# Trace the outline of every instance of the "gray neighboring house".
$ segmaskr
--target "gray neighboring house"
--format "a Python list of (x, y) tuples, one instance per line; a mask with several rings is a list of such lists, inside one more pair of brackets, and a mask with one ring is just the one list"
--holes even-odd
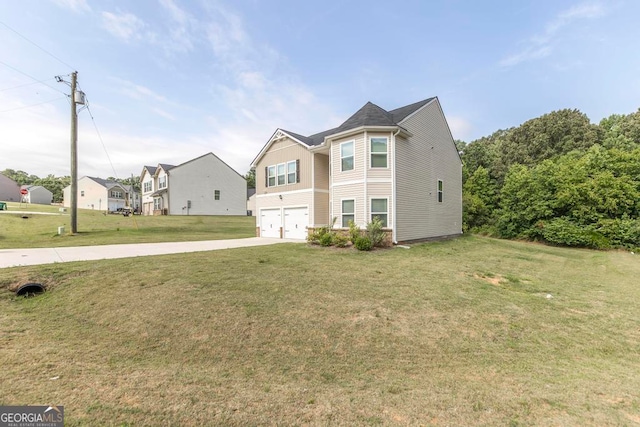
[(21, 199), (20, 189), (20, 185), (13, 180), (9, 178), (2, 174), (0, 174), (0, 201), (10, 202), (19, 202)]
[(392, 243), (415, 241), (460, 235), (462, 231), (462, 163), (438, 98), (433, 97), (389, 111), (369, 102), (338, 127), (308, 137), (278, 128), (250, 165), (256, 169), (256, 232), (258, 236), (303, 239), (317, 227), (329, 225), (336, 219), (335, 228), (347, 229), (349, 221), (354, 221), (361, 229), (376, 216), (382, 220)]
[(149, 166), (144, 166), (141, 175), (143, 215), (240, 215), (247, 216), (247, 191), (245, 178), (212, 153), (211, 152), (176, 166), (159, 163), (157, 167)]
[(27, 203), (36, 204), (51, 205), (53, 198), (53, 193), (44, 187), (37, 185), (22, 185), (21, 189), (27, 189), (27, 194), (22, 196), (22, 201)]

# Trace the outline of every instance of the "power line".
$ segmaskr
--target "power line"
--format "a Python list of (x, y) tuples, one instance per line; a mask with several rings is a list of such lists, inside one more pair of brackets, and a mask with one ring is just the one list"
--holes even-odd
[(62, 99), (66, 98), (66, 96), (64, 97), (59, 97), (51, 100), (45, 101), (38, 103), (14, 108), (0, 111), (0, 113), (4, 113), (22, 109), (24, 109), (44, 104), (53, 102)]
[(87, 100), (85, 96), (85, 104), (88, 112), (92, 120), (95, 129), (99, 139), (101, 143), (111, 167), (114, 174), (113, 176), (118, 179), (118, 176), (114, 166), (112, 162), (105, 144), (100, 132), (98, 128), (93, 115), (90, 109), (88, 98)]
[(36, 78), (0, 60), (0, 64), (4, 65), (9, 68), (15, 71), (28, 77), (36, 82), (37, 82), (46, 86), (56, 91), (65, 95), (67, 95), (67, 94), (61, 91), (56, 88), (45, 83), (43, 82), (47, 80), (39, 80)]
[(0, 20), (0, 24), (1, 24), (11, 31), (44, 52), (72, 70), (75, 70), (75, 67), (72, 66), (62, 60), (50, 52), (43, 48), (20, 33), (16, 30), (12, 28), (5, 23), (1, 21)]
[(54, 78), (50, 78), (48, 79), (40, 80), (35, 82), (27, 83), (11, 87), (2, 89), (0, 89), (0, 92), (6, 91), (19, 88), (28, 86), (36, 84), (41, 83), (52, 80), (56, 79)]

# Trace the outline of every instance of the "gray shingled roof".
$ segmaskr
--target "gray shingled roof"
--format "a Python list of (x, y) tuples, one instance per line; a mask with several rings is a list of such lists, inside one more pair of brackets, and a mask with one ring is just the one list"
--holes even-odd
[(364, 126), (396, 126), (407, 117), (434, 99), (433, 97), (412, 104), (389, 111), (387, 111), (369, 101), (361, 108), (338, 127), (308, 136), (305, 136), (291, 132), (282, 129), (282, 131), (310, 146), (320, 145), (327, 136)]
[(175, 167), (174, 165), (166, 164), (159, 163), (159, 165), (165, 172)]
[(154, 175), (156, 171), (157, 167), (153, 166), (144, 166), (148, 171), (150, 175)]
[(101, 178), (87, 176), (91, 179), (108, 189), (112, 188), (115, 186), (119, 186), (123, 187), (123, 185), (113, 181), (109, 181)]

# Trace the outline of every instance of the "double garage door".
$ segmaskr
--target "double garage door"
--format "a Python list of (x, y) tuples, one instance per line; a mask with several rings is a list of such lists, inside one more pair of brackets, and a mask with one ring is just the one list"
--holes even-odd
[[(263, 237), (270, 237), (279, 238), (281, 237), (293, 239), (306, 239), (307, 233), (306, 227), (309, 225), (308, 208), (304, 207), (303, 208), (263, 209), (260, 212), (261, 227), (260, 234)], [(282, 237), (280, 232), (282, 226)]]

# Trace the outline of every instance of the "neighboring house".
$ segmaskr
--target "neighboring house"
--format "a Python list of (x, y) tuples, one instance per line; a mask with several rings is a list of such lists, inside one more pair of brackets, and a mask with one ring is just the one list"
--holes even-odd
[(251, 164), (256, 170), (256, 214), (257, 236), (304, 239), (315, 227), (330, 225), (335, 217), (335, 228), (347, 228), (350, 220), (363, 229), (374, 217), (380, 218), (394, 243), (458, 235), (462, 233), (462, 163), (438, 99), (434, 97), (390, 111), (385, 110), (369, 102), (337, 128), (309, 136), (304, 136), (278, 128)]
[[(85, 176), (78, 180), (77, 208), (82, 209), (90, 209), (103, 211), (114, 212), (126, 208), (130, 208), (128, 188), (131, 187), (112, 181), (108, 181), (100, 178)], [(68, 186), (63, 189), (63, 207), (71, 207), (70, 197), (71, 193), (71, 186)]]
[(141, 173), (142, 197), (142, 214), (150, 215), (246, 215), (247, 204), (246, 197), (246, 181), (243, 177), (212, 153), (209, 153), (176, 166), (164, 164), (160, 164), (156, 167), (144, 166)]
[(256, 203), (255, 205), (256, 193), (256, 189), (254, 188), (250, 188), (252, 189), (247, 189), (247, 215), (250, 216), (256, 216), (256, 210), (255, 212)]
[(4, 202), (13, 201), (18, 202), (21, 200), (20, 185), (13, 180), (0, 173), (0, 201), (6, 201)]
[(38, 204), (51, 205), (53, 198), (53, 193), (44, 187), (36, 185), (23, 185), (20, 189), (26, 189), (28, 193), (22, 196), (22, 201), (28, 203), (34, 204)]

